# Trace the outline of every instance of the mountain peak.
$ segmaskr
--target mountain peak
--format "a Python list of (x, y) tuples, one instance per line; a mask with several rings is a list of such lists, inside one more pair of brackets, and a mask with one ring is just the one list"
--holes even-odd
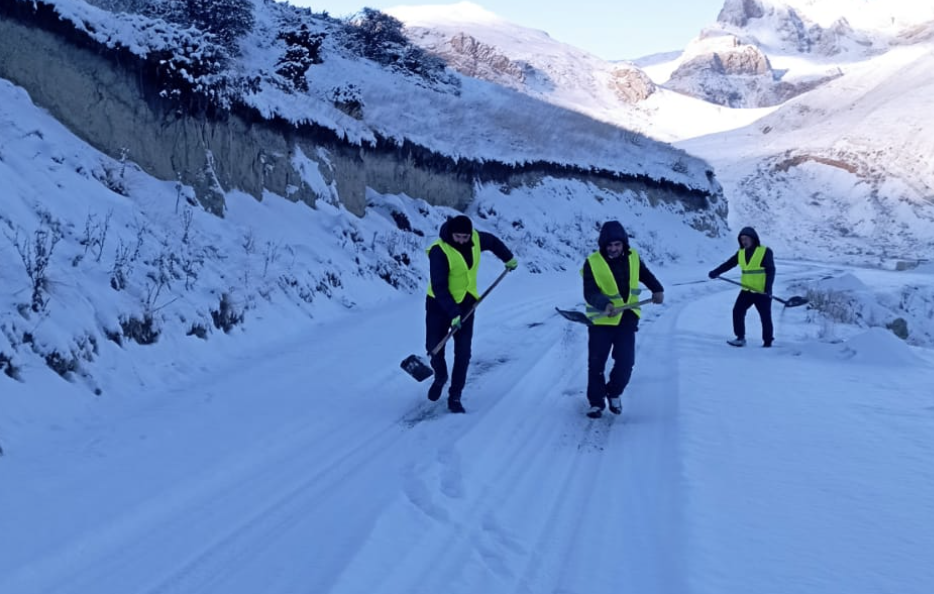
[(791, 19), (822, 28), (830, 28), (842, 20), (855, 29), (869, 31), (895, 33), (934, 20), (934, 6), (914, 0), (891, 0), (880, 2), (873, 0), (726, 0), (717, 20), (721, 23), (745, 28), (751, 21), (759, 19)]

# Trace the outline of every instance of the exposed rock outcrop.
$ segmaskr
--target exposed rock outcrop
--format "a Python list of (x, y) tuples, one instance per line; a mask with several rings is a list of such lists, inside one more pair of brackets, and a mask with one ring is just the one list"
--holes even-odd
[(842, 75), (838, 67), (823, 74), (795, 80), (791, 82), (781, 80), (782, 75), (774, 70), (766, 54), (757, 46), (745, 43), (736, 36), (722, 34), (700, 38), (692, 47), (693, 57), (685, 60), (672, 74), (665, 87), (718, 104), (735, 108), (747, 108), (768, 107), (777, 105)]
[(511, 60), (506, 56), (498, 52), (495, 47), (484, 44), (466, 33), (459, 33), (451, 38), (445, 47), (429, 48), (446, 61), (450, 67), (467, 76), (511, 86), (517, 84), (522, 85), (526, 80), (529, 66), (521, 62)]
[(612, 71), (611, 78), (609, 85), (619, 99), (622, 101), (632, 104), (646, 99), (656, 91), (656, 86), (649, 76), (639, 69), (635, 68), (618, 67)]

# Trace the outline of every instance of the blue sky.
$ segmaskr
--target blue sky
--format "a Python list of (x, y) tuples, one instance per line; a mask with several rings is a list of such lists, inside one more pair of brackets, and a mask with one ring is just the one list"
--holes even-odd
[[(676, 0), (664, 3), (651, 2), (647, 0), (579, 0), (568, 7), (543, 9), (541, 0), (499, 0), (495, 2), (479, 1), (475, 3), (511, 22), (548, 32), (553, 38), (586, 50), (608, 60), (636, 58), (654, 53), (683, 49), (705, 26), (714, 23), (725, 0)], [(311, 7), (315, 10), (327, 11), (333, 16), (345, 16), (356, 12), (364, 7), (383, 9), (401, 5), (435, 5), (448, 3), (439, 0), (417, 1), (379, 0), (291, 0), (292, 4)]]

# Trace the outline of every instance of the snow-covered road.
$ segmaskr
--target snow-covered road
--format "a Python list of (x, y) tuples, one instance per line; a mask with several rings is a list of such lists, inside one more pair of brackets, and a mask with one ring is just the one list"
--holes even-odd
[[(918, 387), (934, 385), (933, 357), (880, 334), (836, 345), (816, 340), (803, 310), (776, 311), (776, 349), (726, 347), (734, 288), (713, 282), (673, 287), (677, 274), (656, 270), (668, 287), (666, 304), (646, 307), (637, 341), (637, 365), (620, 417), (585, 418), (586, 329), (556, 315), (554, 306), (581, 308), (577, 273), (510, 277), (479, 309), (464, 415), (451, 415), (398, 366), (405, 355), (422, 351), (423, 300), (410, 297), (346, 315), (200, 365), (165, 364), (166, 384), (79, 409), (49, 428), (40, 420), (18, 430), (29, 447), (2, 459), (0, 591), (6, 594), (283, 594), (546, 593), (561, 594), (722, 592), (929, 592), (934, 572), (924, 558), (934, 547), (934, 403)], [(899, 355), (872, 365), (877, 350)], [(754, 312), (750, 312), (750, 336), (759, 331)]]

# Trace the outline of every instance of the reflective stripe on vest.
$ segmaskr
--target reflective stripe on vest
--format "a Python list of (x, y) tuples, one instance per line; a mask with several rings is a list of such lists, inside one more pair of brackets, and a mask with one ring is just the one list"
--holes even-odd
[(766, 275), (765, 270), (762, 266), (762, 262), (767, 248), (763, 246), (759, 246), (752, 252), (752, 256), (747, 262), (746, 257), (746, 250), (741, 248), (738, 252), (738, 260), (739, 266), (742, 272), (741, 278), (741, 282), (744, 286), (744, 290), (752, 290), (765, 293), (766, 281)]
[[(635, 249), (631, 249), (628, 257), (629, 265), (629, 285), (626, 299), (622, 296), (614, 276), (607, 262), (599, 251), (593, 253), (587, 259), (597, 285), (603, 294), (609, 298), (615, 307), (636, 303), (640, 294), (639, 279), (640, 262), (638, 253)], [(622, 317), (622, 313), (615, 316), (603, 316), (604, 310), (598, 309), (588, 302), (585, 315), (596, 325), (618, 325)], [(631, 309), (637, 317), (641, 317), (641, 311), (638, 307)]]
[[(481, 251), (480, 251), (478, 231), (472, 230), (472, 266), (468, 268), (464, 257), (455, 247), (439, 238), (425, 252), (429, 253), (434, 246), (439, 246), (447, 257), (449, 266), (448, 289), (456, 303), (461, 303), (468, 293), (479, 299), (479, 293), (477, 287), (477, 274)], [(428, 296), (435, 297), (429, 277)]]

